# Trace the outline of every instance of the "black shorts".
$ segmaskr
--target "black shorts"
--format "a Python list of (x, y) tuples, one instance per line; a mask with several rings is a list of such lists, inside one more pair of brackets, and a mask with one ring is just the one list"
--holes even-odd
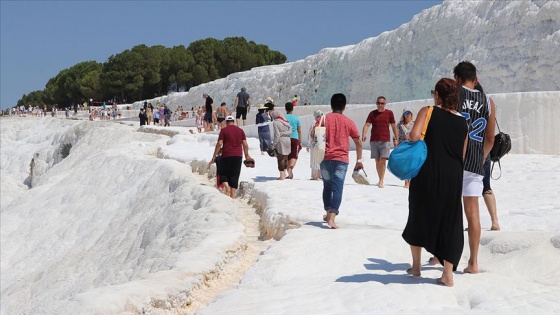
[(237, 119), (242, 118), (242, 120), (246, 120), (247, 112), (247, 107), (236, 107), (236, 117)]
[(217, 120), (220, 124), (221, 123), (226, 119), (224, 118), (217, 118)]
[(242, 157), (220, 157), (220, 164), (219, 168), (220, 182), (222, 183), (227, 182), (230, 187), (236, 189), (238, 188), (239, 176), (241, 171)]
[(212, 113), (208, 112), (206, 112), (203, 119), (204, 119), (204, 121), (208, 122), (212, 122)]

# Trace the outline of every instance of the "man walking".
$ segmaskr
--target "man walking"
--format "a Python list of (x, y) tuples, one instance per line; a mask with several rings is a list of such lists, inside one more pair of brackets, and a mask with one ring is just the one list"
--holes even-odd
[(234, 106), (236, 109), (236, 120), (237, 126), (240, 126), (240, 122), (239, 119), (241, 118), (243, 121), (243, 126), (247, 125), (246, 124), (246, 119), (248, 111), (249, 113), (251, 102), (250, 97), (248, 93), (246, 92), (246, 88), (242, 87), (240, 92), (238, 93), (234, 102)]
[(370, 126), (372, 127), (370, 140), (371, 152), (371, 158), (375, 159), (376, 163), (376, 169), (379, 177), (378, 188), (384, 188), (384, 178), (387, 160), (390, 152), (390, 135), (389, 126), (390, 124), (394, 135), (393, 144), (396, 148), (398, 134), (395, 119), (392, 111), (385, 109), (386, 103), (386, 98), (383, 96), (379, 96), (376, 101), (377, 109), (370, 112), (362, 129), (362, 141), (365, 142), (367, 138), (367, 132)]
[(478, 252), (481, 234), (478, 199), (481, 195), (483, 190), (484, 162), (493, 145), (495, 126), (495, 108), (484, 93), (475, 89), (477, 80), (476, 68), (471, 62), (463, 61), (454, 68), (455, 79), (460, 88), (460, 99), (458, 111), (466, 118), (468, 127), (468, 141), (464, 164), (463, 185), (463, 197), (464, 211), (467, 219), (470, 254), (468, 265), (464, 270), (465, 273), (479, 273)]
[(285, 109), (287, 113), (285, 117), (288, 121), (292, 129), (292, 132), (290, 136), (291, 144), (291, 152), (288, 157), (288, 179), (293, 179), (293, 170), (297, 162), (299, 152), (302, 148), (302, 141), (301, 124), (300, 120), (297, 116), (293, 115), (293, 105), (290, 101), (285, 104)]
[(220, 182), (225, 188), (226, 195), (230, 196), (233, 200), (235, 197), (235, 193), (238, 187), (239, 179), (241, 168), (243, 154), (245, 155), (245, 159), (249, 161), (254, 161), (250, 156), (248, 150), (248, 145), (244, 131), (235, 125), (233, 116), (227, 116), (225, 120), (226, 126), (220, 130), (219, 137), (210, 164), (213, 164), (221, 149), (222, 153), (220, 159), (220, 165), (219, 172)]
[(357, 161), (354, 168), (356, 170), (363, 168), (362, 161), (362, 144), (360, 141), (360, 135), (354, 122), (342, 114), (346, 105), (346, 98), (344, 94), (338, 93), (331, 96), (331, 105), (332, 113), (328, 114), (325, 119), (326, 135), (326, 150), (324, 159), (320, 164), (323, 186), (323, 191), (322, 196), (324, 208), (326, 214), (323, 218), (332, 229), (337, 229), (338, 225), (335, 222), (335, 218), (339, 213), (339, 209), (342, 199), (344, 181), (346, 175), (349, 162), (349, 146), (350, 148), (349, 136), (354, 141), (356, 148)]

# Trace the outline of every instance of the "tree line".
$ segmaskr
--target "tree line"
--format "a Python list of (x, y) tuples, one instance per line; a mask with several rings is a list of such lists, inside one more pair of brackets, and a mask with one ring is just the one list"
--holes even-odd
[(53, 106), (64, 107), (93, 100), (97, 101), (110, 100), (129, 103), (148, 98), (164, 95), (172, 91), (188, 91), (191, 87), (227, 76), (232, 73), (249, 70), (254, 67), (286, 63), (287, 57), (279, 51), (270, 50), (268, 46), (249, 41), (242, 37), (230, 37), (222, 40), (211, 38), (204, 39), (193, 42), (186, 48), (182, 45), (169, 48), (159, 45), (149, 47), (143, 44), (109, 57), (107, 62), (85, 61), (63, 70), (47, 82), (44, 90), (34, 91), (24, 95), (18, 102), (18, 106), (31, 104), (35, 106), (45, 104)]

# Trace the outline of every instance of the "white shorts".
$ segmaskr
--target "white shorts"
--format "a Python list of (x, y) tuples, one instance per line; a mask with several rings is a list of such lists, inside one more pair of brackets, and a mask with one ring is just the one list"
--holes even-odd
[(483, 176), (479, 174), (473, 173), (468, 171), (464, 171), (463, 176), (463, 184), (462, 193), (463, 197), (479, 197), (482, 195), (483, 185)]

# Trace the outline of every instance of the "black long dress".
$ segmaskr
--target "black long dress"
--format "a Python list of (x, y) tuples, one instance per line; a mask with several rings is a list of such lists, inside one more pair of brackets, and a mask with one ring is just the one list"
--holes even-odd
[(444, 260), (453, 264), (453, 269), (456, 270), (462, 254), (464, 242), (462, 208), (461, 198), (462, 194), (463, 168), (463, 146), (467, 131), (466, 119), (435, 106), (424, 139), (428, 149), (427, 159), (416, 177), (411, 180), (409, 191), (409, 214), (407, 224), (402, 235), (405, 241), (410, 245), (422, 247), (439, 259), (442, 264)]

